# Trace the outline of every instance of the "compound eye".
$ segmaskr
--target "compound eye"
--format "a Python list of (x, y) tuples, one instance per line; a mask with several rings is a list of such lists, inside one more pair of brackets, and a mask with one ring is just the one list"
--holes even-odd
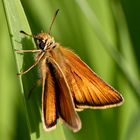
[(38, 47), (43, 50), (45, 46), (45, 42), (42, 41), (44, 40), (38, 39), (37, 42)]

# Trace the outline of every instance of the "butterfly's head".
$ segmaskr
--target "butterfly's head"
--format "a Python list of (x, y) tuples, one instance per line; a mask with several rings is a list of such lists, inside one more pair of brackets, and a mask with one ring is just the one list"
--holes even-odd
[(37, 46), (41, 49), (43, 50), (47, 50), (51, 48), (54, 48), (56, 44), (55, 43), (54, 38), (52, 37), (48, 34), (44, 32), (42, 32), (34, 36), (35, 41)]
[(22, 33), (28, 36), (33, 37), (36, 43), (36, 44), (39, 48), (40, 49), (44, 51), (47, 50), (54, 48), (56, 45), (56, 44), (53, 37), (52, 37), (48, 34), (44, 32), (42, 32), (36, 35), (31, 35), (23, 31), (20, 31), (20, 33)]

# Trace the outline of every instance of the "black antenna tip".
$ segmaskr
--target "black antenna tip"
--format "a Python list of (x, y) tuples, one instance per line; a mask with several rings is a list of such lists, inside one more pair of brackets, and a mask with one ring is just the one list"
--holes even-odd
[(27, 33), (22, 30), (20, 30), (20, 34), (21, 33), (28, 36), (35, 38), (34, 35), (31, 35)]
[(60, 9), (57, 9), (56, 11), (56, 15), (58, 13)]
[(20, 30), (20, 33), (26, 33), (22, 30)]

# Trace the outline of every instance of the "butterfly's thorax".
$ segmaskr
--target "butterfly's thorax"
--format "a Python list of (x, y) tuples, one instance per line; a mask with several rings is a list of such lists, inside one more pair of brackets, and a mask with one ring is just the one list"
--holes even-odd
[(60, 67), (64, 67), (65, 63), (64, 64), (65, 58), (65, 56), (64, 58), (62, 51), (61, 53), (61, 48), (60, 44), (56, 43), (56, 47), (53, 49), (52, 49), (48, 52), (49, 56), (53, 58), (58, 64), (59, 62)]
[(44, 75), (42, 74), (44, 74), (47, 72), (46, 69), (47, 71), (46, 66), (47, 68), (50, 62), (49, 61), (50, 58), (54, 59), (58, 64), (59, 62), (59, 66), (61, 67), (65, 67), (64, 58), (64, 57), (61, 51), (61, 47), (60, 44), (55, 42), (53, 37), (52, 37), (46, 33), (41, 33), (37, 35), (36, 38), (37, 38), (36, 43), (37, 45), (42, 51), (38, 53), (37, 57), (36, 55), (36, 59), (37, 61), (40, 57), (41, 58), (40, 62), (41, 74), (43, 78)]

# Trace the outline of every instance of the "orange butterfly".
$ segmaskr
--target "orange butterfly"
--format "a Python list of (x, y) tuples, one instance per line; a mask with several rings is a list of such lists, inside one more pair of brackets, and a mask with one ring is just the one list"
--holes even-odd
[[(42, 32), (36, 35), (29, 35), (23, 31), (19, 31), (22, 33), (29, 36), (33, 37), (39, 49), (35, 50), (17, 50), (17, 52), (36, 52), (37, 56), (34, 64), (30, 68), (18, 74), (20, 75), (25, 74), (38, 64), (40, 65), (40, 68), (42, 80), (42, 117), (45, 130), (50, 130), (56, 126), (57, 120), (59, 118), (61, 118), (65, 124), (75, 132), (81, 129), (81, 122), (76, 110), (82, 110), (86, 108), (101, 109), (109, 108), (121, 105), (123, 102), (123, 97), (119, 93), (106, 83), (93, 72), (78, 56), (71, 51), (67, 49), (62, 47), (60, 44), (55, 42), (53, 37), (50, 36), (50, 31), (47, 33)], [(53, 19), (52, 24), (54, 20), (59, 10), (57, 10)], [(51, 30), (52, 23), (50, 27)]]

